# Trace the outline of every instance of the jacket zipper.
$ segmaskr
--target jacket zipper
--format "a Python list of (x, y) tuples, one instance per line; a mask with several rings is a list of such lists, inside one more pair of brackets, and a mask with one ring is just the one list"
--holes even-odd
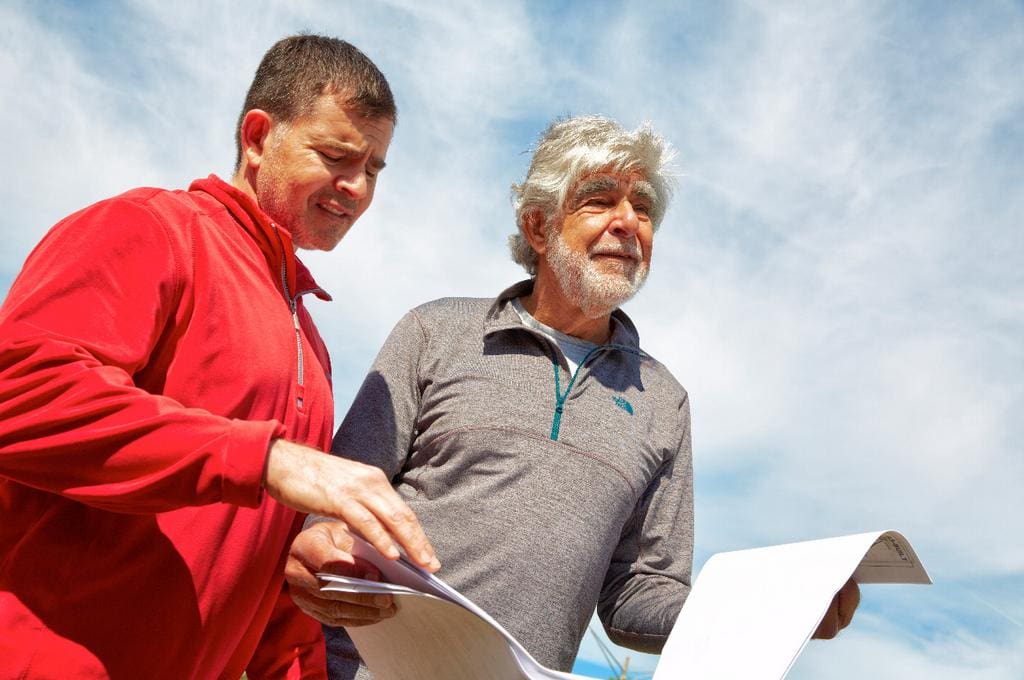
[(292, 318), (295, 335), (297, 352), (297, 378), (298, 394), (296, 398), (296, 404), (299, 409), (303, 409), (304, 365), (304, 355), (301, 337), (301, 327), (297, 312), (297, 301), (300, 296), (308, 292), (314, 292), (320, 289), (313, 289), (309, 291), (301, 291), (292, 296), (287, 283), (287, 257), (284, 244), (276, 224), (271, 224), (282, 248), (281, 267), (280, 271), (282, 290), (288, 303)]
[(283, 292), (288, 302), (292, 318), (295, 335), (297, 351), (297, 384), (300, 389), (299, 394), (296, 398), (296, 404), (300, 410), (303, 406), (302, 388), (304, 384), (304, 360), (300, 325), (297, 313), (297, 296), (293, 297), (289, 290), (287, 282), (287, 267), (286, 256), (283, 255), (281, 261), (281, 283)]
[(590, 350), (579, 363), (576, 369), (572, 374), (564, 393), (560, 390), (560, 369), (557, 346), (553, 344), (555, 350), (552, 357), (554, 373), (555, 395), (556, 401), (550, 436), (551, 440), (557, 441), (559, 436), (562, 417), (565, 407), (565, 403), (575, 383), (580, 372), (588, 360), (596, 353), (603, 350), (618, 350), (630, 353), (642, 357), (647, 354), (641, 350), (637, 350), (624, 345), (614, 344), (607, 344), (596, 347)]
[(578, 376), (586, 361), (597, 351), (611, 346), (603, 345), (591, 349), (578, 364), (576, 369), (572, 374), (569, 382), (564, 393), (560, 390), (560, 366), (557, 359), (557, 351), (553, 356), (553, 361), (556, 403), (550, 436), (550, 439), (557, 441), (560, 429), (562, 415), (564, 411), (564, 404)]

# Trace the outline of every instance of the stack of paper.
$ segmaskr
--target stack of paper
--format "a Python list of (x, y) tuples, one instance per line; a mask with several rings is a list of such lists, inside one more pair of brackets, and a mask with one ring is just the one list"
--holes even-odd
[[(877, 532), (716, 554), (703, 567), (665, 645), (653, 680), (782, 680), (830, 606), (833, 597), (851, 576), (859, 583), (932, 583), (908, 541), (896, 531)], [(404, 560), (389, 561), (364, 542), (356, 538), (355, 556), (375, 564), (383, 576), (382, 582), (319, 573), (323, 590), (393, 594), (399, 613), (379, 623), (347, 630), (376, 680), (512, 680), (585, 679), (542, 667), (508, 632), (481, 609), (438, 578)]]

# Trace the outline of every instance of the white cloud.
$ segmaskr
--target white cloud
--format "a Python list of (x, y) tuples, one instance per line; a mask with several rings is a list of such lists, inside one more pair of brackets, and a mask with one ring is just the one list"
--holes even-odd
[[(679, 148), (683, 183), (658, 239), (648, 288), (629, 306), (648, 350), (668, 364), (691, 393), (698, 475), (698, 553), (881, 528), (904, 529), (936, 579), (935, 592), (952, 594), (950, 583), (982, 577), (977, 596), (1021, 620), (1020, 590), (992, 594), (991, 579), (1024, 583), (1024, 516), (1018, 490), (1023, 484), (1024, 328), (1024, 232), (1020, 230), (1024, 93), (1024, 14), (1018, 4), (995, 2), (970, 8), (850, 3), (646, 3), (549, 7), (539, 4), (372, 2), (343, 7), (311, 0), (296, 3), (129, 2), (106, 10), (12, 2), (0, 6), (0, 84), (11, 102), (0, 110), (0, 139), (6, 156), (0, 285), (6, 285), (33, 244), (53, 222), (80, 206), (138, 184), (180, 186), (211, 170), (227, 176), (235, 154), (231, 132), (245, 87), (265, 47), (286, 33), (306, 29), (339, 35), (362, 47), (388, 74), (400, 103), (400, 121), (376, 203), (335, 253), (307, 257), (335, 304), (310, 303), (333, 352), (339, 406), (346, 405), (383, 337), (406, 308), (440, 295), (490, 295), (521, 275), (504, 252), (504, 236), (513, 228), (507, 188), (525, 172), (524, 150), (551, 117), (567, 113), (606, 112), (631, 125), (648, 118)], [(792, 677), (861, 677), (883, 658), (890, 677), (1020, 677), (1020, 643), (986, 633), (995, 620), (1012, 627), (997, 611), (953, 596), (958, 608), (937, 625), (946, 636), (931, 644), (910, 628), (856, 632), (836, 645), (811, 645)]]
[(788, 675), (789, 680), (807, 680), (838, 677), (859, 678), (869, 677), (879, 680), (901, 680), (905, 678), (927, 678), (931, 680), (959, 680), (963, 678), (974, 680), (1015, 680), (1024, 672), (1024, 636), (1018, 635), (1007, 645), (995, 645), (967, 634), (956, 637), (908, 644), (900, 640), (877, 637), (848, 630), (832, 641), (811, 641)]

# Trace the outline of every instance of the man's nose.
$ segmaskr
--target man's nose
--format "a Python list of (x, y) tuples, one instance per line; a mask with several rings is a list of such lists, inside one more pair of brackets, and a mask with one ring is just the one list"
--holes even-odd
[(335, 180), (335, 187), (338, 191), (348, 195), (355, 200), (361, 200), (367, 195), (368, 187), (368, 183), (365, 171), (362, 167), (347, 173), (339, 174)]
[(609, 227), (609, 231), (614, 235), (621, 238), (631, 238), (636, 234), (639, 229), (639, 219), (631, 203), (627, 198), (623, 198), (615, 207)]

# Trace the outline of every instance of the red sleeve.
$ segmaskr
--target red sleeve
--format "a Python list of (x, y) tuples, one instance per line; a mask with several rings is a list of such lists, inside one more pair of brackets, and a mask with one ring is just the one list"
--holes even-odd
[(226, 419), (135, 387), (132, 376), (145, 366), (153, 349), (172, 324), (185, 287), (186, 244), (172, 236), (156, 214), (140, 202), (122, 198), (102, 202), (73, 215), (58, 224), (32, 252), (0, 311), (0, 477), (106, 509), (125, 512), (160, 512), (184, 506), (224, 501), (253, 507), (260, 501), (262, 472), (270, 440), (284, 433), (280, 423)]
[(288, 593), (286, 584), (282, 591), (256, 650), (246, 669), (246, 676), (252, 680), (260, 680), (265, 678), (295, 680), (321, 680), (327, 678), (326, 663), (326, 652), (321, 624), (299, 610)]

